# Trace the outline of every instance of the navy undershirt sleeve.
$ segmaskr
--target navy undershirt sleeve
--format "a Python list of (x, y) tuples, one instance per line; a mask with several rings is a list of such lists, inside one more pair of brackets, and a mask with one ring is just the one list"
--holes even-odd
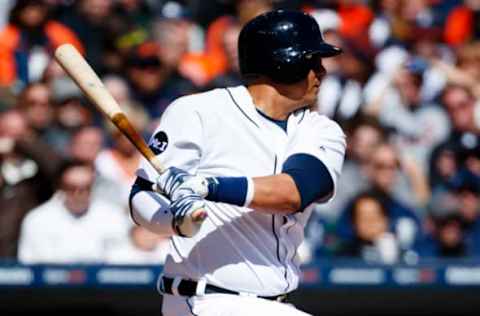
[(301, 211), (310, 204), (315, 201), (325, 197), (332, 193), (334, 189), (334, 185), (333, 180), (329, 172), (324, 163), (314, 156), (307, 154), (300, 153), (292, 155), (288, 158), (283, 165), (282, 172), (288, 174), (293, 178), (301, 197)]

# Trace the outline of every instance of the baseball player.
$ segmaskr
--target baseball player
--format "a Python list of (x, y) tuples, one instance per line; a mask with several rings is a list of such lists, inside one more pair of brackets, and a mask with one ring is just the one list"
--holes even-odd
[[(256, 17), (244, 26), (239, 37), (239, 58), (241, 71), (248, 85), (213, 90), (203, 93), (179, 98), (168, 107), (150, 141), (150, 146), (169, 170), (160, 176), (143, 160), (137, 173), (138, 177), (132, 189), (130, 201), (133, 221), (159, 234), (171, 236), (171, 251), (166, 261), (163, 274), (159, 279), (158, 287), (163, 296), (163, 315), (308, 315), (285, 302), (287, 295), (297, 288), (300, 272), (296, 250), (303, 239), (303, 231), (314, 202), (325, 202), (333, 196), (344, 158), (345, 137), (338, 124), (308, 109), (315, 102), (320, 82), (325, 73), (321, 59), (339, 54), (342, 50), (324, 42), (318, 24), (310, 15), (294, 11), (275, 10)], [(190, 220), (192, 212), (202, 211), (207, 215), (201, 223)]]

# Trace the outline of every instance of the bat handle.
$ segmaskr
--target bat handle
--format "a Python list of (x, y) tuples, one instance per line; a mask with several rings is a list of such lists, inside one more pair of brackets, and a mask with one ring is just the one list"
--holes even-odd
[(165, 169), (160, 161), (157, 156), (153, 155), (148, 157), (147, 158), (149, 162), (156, 171), (160, 174), (164, 173), (165, 171)]
[(149, 162), (156, 171), (161, 174), (166, 170), (158, 158), (147, 145), (143, 139), (140, 135), (132, 125), (123, 112), (119, 112), (114, 115), (111, 120), (127, 138), (129, 138), (131, 142), (139, 151)]

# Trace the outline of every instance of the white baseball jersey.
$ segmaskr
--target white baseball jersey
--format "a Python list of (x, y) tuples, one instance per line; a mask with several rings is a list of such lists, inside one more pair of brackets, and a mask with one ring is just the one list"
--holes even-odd
[[(256, 177), (273, 175), (281, 172), (283, 163), (287, 157), (297, 153), (305, 153), (315, 156), (324, 163), (336, 184), (343, 163), (345, 148), (345, 137), (340, 127), (326, 117), (304, 108), (289, 115), (286, 131), (258, 112), (248, 91), (243, 85), (231, 88), (212, 90), (204, 93), (183, 97), (172, 103), (163, 115), (159, 126), (150, 140), (150, 144), (166, 167), (175, 166), (191, 173), (206, 176), (243, 176)], [(271, 214), (262, 211), (220, 203), (207, 202), (208, 217), (197, 234), (193, 238), (171, 237), (171, 250), (164, 267), (165, 274), (196, 280), (202, 279), (211, 284), (236, 291), (253, 293), (264, 296), (273, 296), (292, 291), (297, 287), (299, 279), (299, 261), (297, 257), (297, 249), (302, 241), (304, 227), (311, 213), (311, 207), (287, 216)], [(157, 174), (144, 159), (137, 175), (154, 183)]]

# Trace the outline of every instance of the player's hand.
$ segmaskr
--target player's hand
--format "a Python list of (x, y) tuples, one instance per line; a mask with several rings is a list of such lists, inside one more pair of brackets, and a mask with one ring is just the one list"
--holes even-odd
[(187, 195), (197, 195), (201, 198), (205, 198), (208, 194), (208, 182), (206, 178), (197, 175), (193, 175), (181, 169), (174, 167), (170, 167), (162, 174), (157, 179), (156, 186), (156, 190), (170, 198), (172, 202), (173, 202)]
[(201, 225), (207, 216), (204, 199), (197, 194), (191, 194), (189, 195), (185, 195), (172, 202), (170, 205), (170, 210), (173, 215), (173, 220), (172, 225), (175, 231), (179, 236), (186, 237), (192, 237), (197, 233)]

